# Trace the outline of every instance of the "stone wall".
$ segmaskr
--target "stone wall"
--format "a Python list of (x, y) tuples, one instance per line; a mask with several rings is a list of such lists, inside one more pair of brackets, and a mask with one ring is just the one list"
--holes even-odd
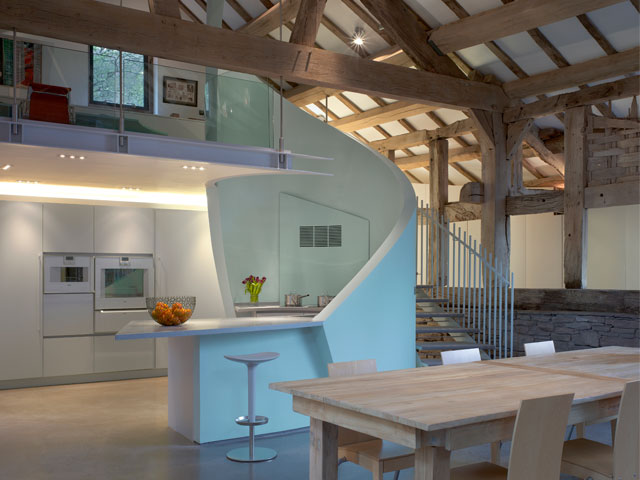
[(640, 319), (638, 315), (619, 313), (585, 312), (516, 310), (514, 317), (514, 356), (524, 355), (524, 343), (549, 340), (553, 340), (557, 351), (566, 351), (594, 347), (615, 346), (640, 347)]

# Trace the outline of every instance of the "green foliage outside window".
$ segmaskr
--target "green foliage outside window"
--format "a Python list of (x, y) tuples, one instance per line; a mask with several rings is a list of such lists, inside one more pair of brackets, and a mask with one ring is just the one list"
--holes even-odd
[[(119, 104), (120, 100), (120, 74), (119, 51), (102, 47), (95, 46), (91, 48), (91, 99), (92, 103)], [(148, 105), (147, 81), (146, 77), (147, 73), (146, 62), (143, 55), (126, 52), (122, 53), (124, 77), (124, 87), (123, 104), (130, 107), (147, 109)]]

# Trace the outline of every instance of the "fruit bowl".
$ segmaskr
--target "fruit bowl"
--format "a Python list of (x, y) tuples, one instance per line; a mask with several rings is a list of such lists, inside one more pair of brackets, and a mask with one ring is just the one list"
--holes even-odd
[(181, 296), (179, 297), (146, 297), (146, 303), (147, 309), (151, 317), (159, 324), (165, 326), (176, 326), (185, 323), (191, 316), (196, 304), (196, 297), (192, 296)]

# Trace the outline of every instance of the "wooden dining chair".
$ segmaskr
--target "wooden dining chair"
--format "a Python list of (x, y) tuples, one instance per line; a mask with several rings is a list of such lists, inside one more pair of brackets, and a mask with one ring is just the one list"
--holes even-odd
[[(372, 436), (341, 427), (338, 431), (338, 452), (339, 464), (348, 461), (359, 465), (372, 472), (373, 480), (383, 480), (383, 473), (395, 471), (395, 480), (399, 478), (400, 470), (414, 467), (414, 451), (406, 447), (391, 443)], [(334, 363), (328, 364), (329, 377), (350, 376), (369, 373), (373, 373), (377, 371), (375, 359), (368, 359), (355, 361)]]
[(526, 400), (522, 400), (516, 419), (513, 435), (508, 469), (492, 463), (483, 463), (473, 464), (451, 469), (451, 480), (552, 480), (559, 479), (564, 435), (574, 394), (567, 394)]
[(533, 342), (524, 344), (525, 354), (526, 356), (539, 355), (549, 355), (555, 353), (555, 346), (553, 340), (547, 341)]
[(441, 356), (443, 365), (447, 365), (465, 363), (477, 361), (481, 361), (481, 357), (479, 348), (473, 348), (469, 349), (455, 350), (445, 351), (441, 352)]
[(615, 433), (613, 447), (602, 443), (582, 438), (565, 442), (563, 451), (561, 469), (562, 473), (572, 475), (582, 479), (589, 478), (596, 480), (634, 480), (640, 478), (640, 462), (639, 458), (640, 446), (640, 381), (626, 383), (623, 393), (619, 410), (619, 415)]

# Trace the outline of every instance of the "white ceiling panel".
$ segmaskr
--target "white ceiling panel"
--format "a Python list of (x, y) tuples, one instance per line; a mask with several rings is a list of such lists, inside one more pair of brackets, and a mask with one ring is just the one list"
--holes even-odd
[(324, 49), (350, 56), (357, 56), (357, 53), (348, 46), (343, 41), (327, 28), (321, 24), (315, 41)]
[(344, 95), (362, 110), (365, 111), (373, 108), (377, 108), (379, 105), (375, 102), (368, 96), (363, 94), (352, 92), (343, 92), (343, 96)]
[[(262, 3), (257, 0), (235, 0), (254, 18), (256, 18), (266, 11), (266, 9)], [(190, 0), (193, 1), (195, 0)]]
[(430, 130), (438, 128), (437, 124), (425, 114), (422, 114), (411, 117), (407, 120), (409, 124), (413, 126), (417, 130)]
[(404, 127), (397, 121), (393, 121), (385, 123), (379, 125), (392, 136), (401, 135), (409, 132), (405, 127)]
[[(354, 112), (343, 103), (339, 99), (335, 97), (330, 97), (328, 101), (329, 110), (340, 118), (353, 114)], [(323, 105), (325, 105), (325, 99), (318, 101)]]
[(374, 128), (373, 127), (369, 127), (357, 131), (357, 133), (361, 135), (363, 137), (369, 142), (380, 140), (384, 139), (385, 137)]
[(501, 81), (508, 81), (516, 79), (515, 75), (484, 45), (475, 46), (463, 49), (457, 52), (460, 57), (472, 68), (480, 71), (485, 75), (489, 74), (493, 75)]
[(456, 21), (458, 18), (441, 0), (406, 0), (407, 5), (409, 5), (431, 28), (435, 28), (441, 25)]
[(612, 45), (617, 51), (623, 51), (638, 45), (640, 41), (640, 15), (636, 9), (630, 3), (625, 1), (611, 6), (588, 13), (587, 16), (598, 29)]
[[(537, 45), (529, 34), (524, 32), (505, 37), (494, 42), (529, 75), (531, 75), (556, 69), (557, 67), (538, 45)], [(511, 79), (518, 78), (512, 74)]]
[(326, 17), (339, 27), (346, 34), (350, 37), (355, 33), (355, 27), (363, 28), (365, 32), (364, 39), (364, 47), (366, 51), (370, 53), (379, 51), (389, 46), (378, 34), (375, 30), (371, 28), (366, 24), (349, 8), (340, 0), (328, 0), (324, 10)]
[(449, 166), (448, 171), (449, 180), (453, 182), (456, 185), (462, 185), (469, 182), (470, 180), (468, 179), (462, 174), (453, 168), (454, 167)]
[(577, 18), (570, 18), (565, 20), (544, 26), (540, 27), (540, 30), (543, 34), (558, 50), (570, 64), (576, 64), (602, 56), (605, 54), (593, 38), (580, 23)]
[(429, 153), (429, 148), (425, 145), (419, 145), (421, 146), (417, 146), (409, 148), (410, 151), (416, 155), (421, 155)]
[(421, 181), (425, 184), (429, 182), (429, 175), (427, 170), (423, 168), (416, 168), (418, 169), (413, 169), (409, 170), (409, 174), (410, 173)]

